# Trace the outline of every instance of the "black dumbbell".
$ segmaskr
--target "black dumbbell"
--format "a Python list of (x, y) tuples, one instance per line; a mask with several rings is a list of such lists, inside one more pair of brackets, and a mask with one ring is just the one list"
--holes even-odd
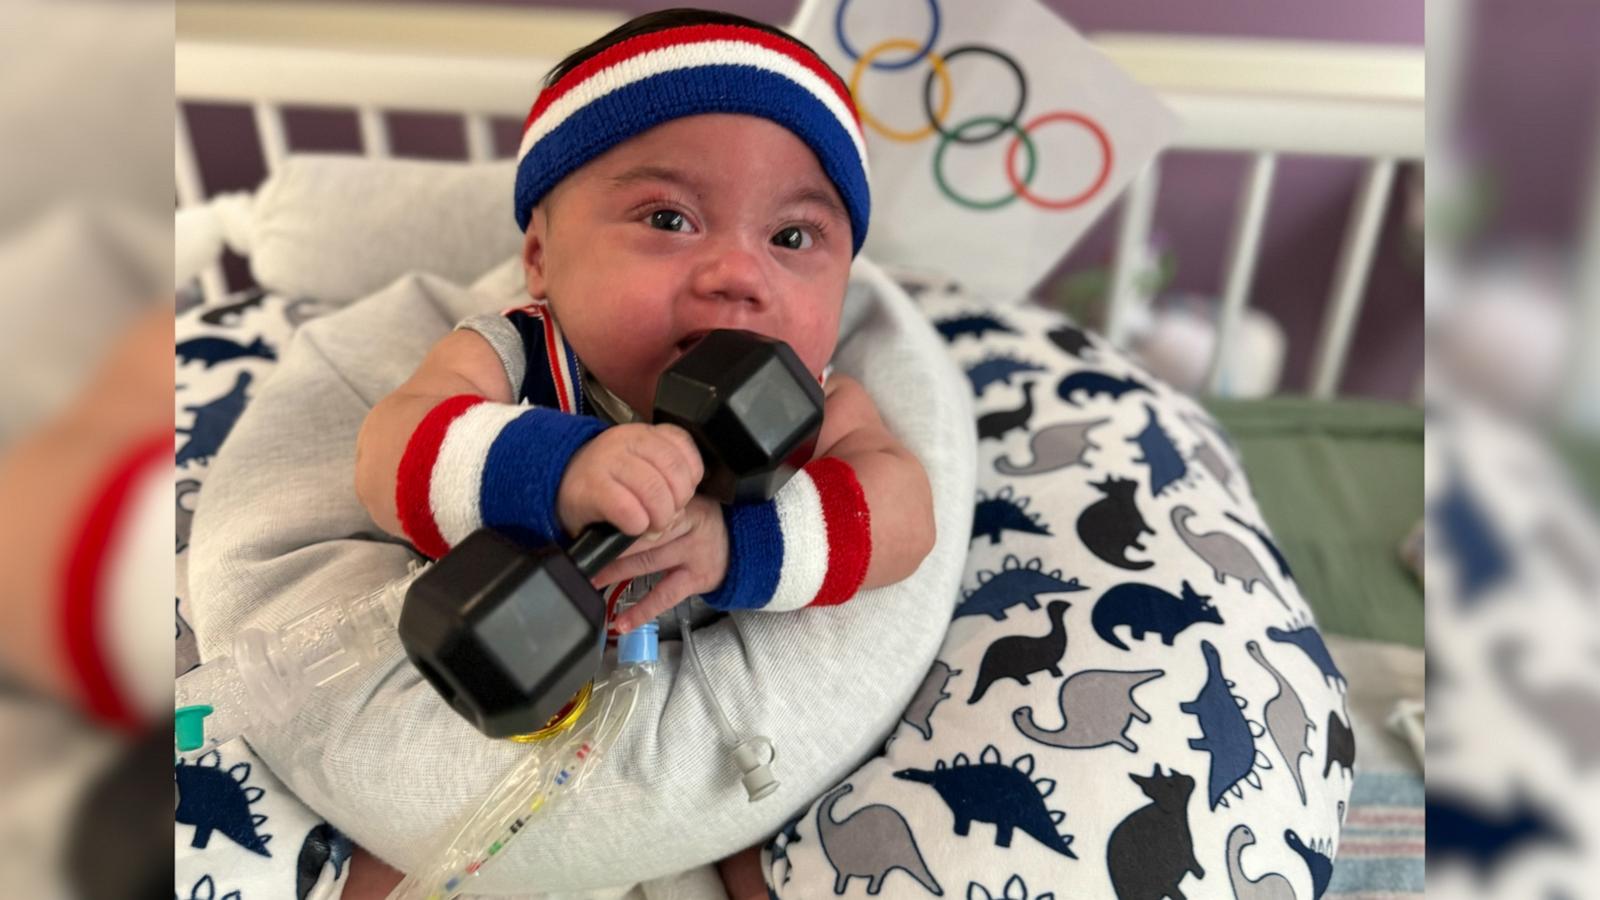
[[(585, 529), (565, 552), (554, 546), (527, 548), (488, 528), (472, 533), (415, 580), (407, 591), (398, 627), (409, 659), (454, 709), (488, 737), (504, 737), (537, 731), (551, 722), (596, 673), (604, 648), (606, 608), (589, 579), (636, 540), (604, 522)], [(785, 343), (744, 331), (722, 330), (709, 333), (663, 374), (657, 386), (653, 422), (679, 425), (692, 436), (706, 466), (699, 492), (725, 503), (768, 500), (812, 454), (822, 421), (822, 389)]]

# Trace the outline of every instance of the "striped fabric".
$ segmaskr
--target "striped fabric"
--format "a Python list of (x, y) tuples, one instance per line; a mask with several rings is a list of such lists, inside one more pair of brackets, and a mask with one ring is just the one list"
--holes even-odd
[(1372, 773), (1362, 772), (1356, 778), (1339, 846), (1339, 854), (1324, 900), (1420, 900), (1424, 896), (1426, 828), (1423, 779), (1416, 774), (1392, 772)]
[(722, 586), (703, 597), (707, 604), (720, 609), (779, 611), (843, 603), (855, 594), (865, 577), (871, 555), (870, 515), (862, 489), (851, 466), (837, 458), (824, 457), (813, 460), (791, 478), (771, 502), (731, 506), (725, 512), (730, 544), (730, 564)]
[(521, 402), (581, 415), (593, 414), (584, 395), (580, 367), (576, 355), (565, 339), (560, 327), (545, 305), (537, 303), (505, 310), (501, 315), (517, 329), (522, 340), (526, 364), (521, 385), (515, 385)]
[(625, 140), (673, 119), (705, 113), (737, 113), (767, 118), (790, 130), (810, 147), (839, 193), (851, 219), (853, 249), (858, 252), (865, 238), (870, 210), (865, 143), (856, 109), (841, 79), (803, 44), (758, 29), (731, 25), (699, 25), (665, 29), (623, 40), (579, 64), (539, 95), (526, 120), (518, 155), (514, 213), (520, 229), (527, 230), (533, 208), (552, 187), (580, 166)]

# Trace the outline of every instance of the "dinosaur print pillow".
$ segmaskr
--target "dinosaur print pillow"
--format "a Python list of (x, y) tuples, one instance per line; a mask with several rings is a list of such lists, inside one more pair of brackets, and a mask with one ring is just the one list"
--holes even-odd
[(1149, 376), (1099, 338), (1040, 307), (984, 308), (950, 285), (909, 285), (972, 382), (980, 440), (978, 486), (967, 576), (945, 644), (885, 749), (799, 816), (769, 843), (762, 858), (773, 896), (1009, 898), (1316, 900), (1326, 889), (1353, 780), (1354, 745), (1340, 675), (1285, 562), (1272, 543), (1226, 435), (1196, 403)]

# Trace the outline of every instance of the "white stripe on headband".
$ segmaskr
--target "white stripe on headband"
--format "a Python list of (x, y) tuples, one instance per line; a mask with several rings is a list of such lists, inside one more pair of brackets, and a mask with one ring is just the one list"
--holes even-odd
[(595, 72), (569, 89), (546, 108), (524, 133), (517, 155), (519, 161), (526, 156), (533, 146), (579, 110), (613, 92), (649, 77), (672, 71), (716, 65), (744, 65), (782, 76), (796, 83), (822, 102), (849, 135), (865, 175), (867, 171), (867, 156), (863, 138), (855, 119), (833, 88), (818, 75), (786, 54), (750, 42), (731, 40), (717, 40), (677, 44), (645, 52)]

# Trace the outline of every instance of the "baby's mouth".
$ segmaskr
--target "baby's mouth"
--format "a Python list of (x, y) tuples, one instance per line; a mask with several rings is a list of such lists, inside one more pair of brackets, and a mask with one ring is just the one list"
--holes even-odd
[(675, 348), (680, 356), (685, 353), (702, 339), (710, 333), (710, 329), (702, 329), (689, 334), (676, 343)]

